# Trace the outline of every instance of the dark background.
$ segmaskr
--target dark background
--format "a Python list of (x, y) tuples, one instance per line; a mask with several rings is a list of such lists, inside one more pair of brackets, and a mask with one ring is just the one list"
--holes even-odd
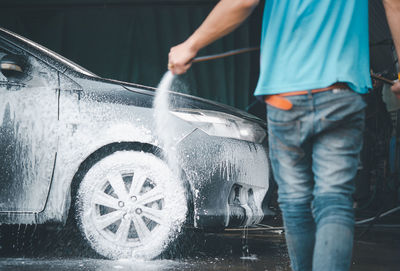
[[(182, 42), (200, 25), (217, 1), (209, 0), (186, 1), (180, 0), (167, 1), (141, 0), (35, 0), (0, 0), (0, 26), (16, 32), (70, 59), (100, 76), (152, 86), (157, 86), (162, 76), (167, 70), (167, 58), (170, 47)], [(229, 104), (244, 109), (249, 103), (258, 77), (258, 51), (234, 57), (202, 63), (194, 64), (192, 70), (181, 78), (182, 85), (176, 90)], [(199, 52), (199, 56), (213, 54), (244, 47), (258, 46), (261, 27), (262, 6), (260, 6), (246, 23), (233, 33)]]

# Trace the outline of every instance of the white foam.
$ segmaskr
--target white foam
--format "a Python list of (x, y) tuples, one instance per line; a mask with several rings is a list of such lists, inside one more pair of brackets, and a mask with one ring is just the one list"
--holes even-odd
[(173, 137), (175, 133), (176, 129), (176, 124), (170, 112), (169, 103), (169, 91), (172, 87), (173, 82), (176, 77), (169, 71), (164, 74), (164, 75), (157, 88), (155, 99), (153, 104), (154, 112), (154, 117), (156, 126), (156, 130), (157, 136), (162, 147), (166, 154), (168, 163), (173, 172), (179, 177), (178, 160), (177, 154), (175, 146), (175, 141)]
[(240, 257), (241, 260), (245, 260), (256, 261), (258, 260), (258, 258), (256, 254), (252, 254), (248, 256), (244, 256)]
[[(12, 146), (2, 146), (14, 150), (7, 159), (13, 158), (15, 161), (7, 161), (7, 167), (14, 167), (14, 178), (13, 182), (9, 182), (8, 193), (8, 199), (2, 198), (2, 210), (14, 210), (37, 211), (43, 208), (44, 202), (38, 202), (35, 198), (45, 198), (50, 181), (52, 168), (57, 145), (57, 134), (58, 130), (57, 115), (57, 79), (50, 76), (55, 74), (37, 62), (32, 62), (33, 71), (41, 70), (41, 74), (32, 74), (30, 81), (25, 82), (26, 87), (0, 87), (0, 127), (4, 129), (8, 129), (6, 134), (2, 135), (2, 143), (9, 142)], [(47, 148), (42, 147), (45, 141)]]
[[(89, 170), (80, 186), (78, 198), (82, 209), (80, 211), (81, 223), (81, 227), (92, 246), (98, 253), (112, 259), (132, 258), (148, 260), (158, 256), (167, 246), (170, 240), (175, 239), (181, 228), (186, 216), (187, 207), (184, 203), (186, 200), (184, 196), (184, 191), (178, 180), (176, 180), (167, 165), (150, 153), (127, 151), (120, 151), (108, 156), (97, 163)], [(108, 174), (113, 173), (130, 172), (143, 174), (153, 181), (163, 191), (164, 201), (161, 217), (162, 223), (152, 230), (150, 235), (140, 242), (129, 241), (124, 243), (119, 243), (107, 237), (101, 229), (96, 228), (93, 222), (96, 216), (96, 212), (93, 208), (92, 198), (95, 191), (99, 191), (108, 175)]]

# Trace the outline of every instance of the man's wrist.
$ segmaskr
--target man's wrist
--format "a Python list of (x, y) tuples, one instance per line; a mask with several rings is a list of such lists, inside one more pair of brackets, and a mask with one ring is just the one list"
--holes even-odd
[(198, 42), (197, 41), (194, 37), (189, 37), (191, 38), (188, 38), (185, 42), (186, 45), (189, 50), (195, 54), (197, 54), (197, 52), (201, 49)]

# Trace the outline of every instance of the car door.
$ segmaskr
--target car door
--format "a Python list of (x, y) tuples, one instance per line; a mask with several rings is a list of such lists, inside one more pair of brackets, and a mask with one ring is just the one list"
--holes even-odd
[(56, 157), (58, 134), (57, 122), (59, 89), (58, 84), (58, 73), (40, 60), (10, 44), (0, 38), (0, 65), (1, 69), (0, 76), (0, 212), (28, 212), (39, 213), (45, 206), (50, 186)]

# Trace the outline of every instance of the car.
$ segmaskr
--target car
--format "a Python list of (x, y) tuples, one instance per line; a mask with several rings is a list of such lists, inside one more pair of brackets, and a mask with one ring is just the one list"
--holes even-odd
[[(172, 91), (167, 92), (170, 101), (168, 110), (161, 114), (169, 122), (161, 129), (156, 125), (154, 103), (156, 88), (102, 78), (38, 44), (8, 30), (0, 28), (0, 204), (0, 224), (26, 224), (65, 223), (72, 215), (82, 235), (82, 239), (101, 256), (112, 259), (130, 258), (135, 257), (149, 259), (157, 257), (179, 240), (184, 228), (192, 227), (211, 231), (234, 227), (255, 225), (263, 219), (263, 201), (269, 188), (269, 170), (266, 122), (246, 112), (212, 101)], [(167, 135), (169, 142), (168, 149), (164, 140)]]

